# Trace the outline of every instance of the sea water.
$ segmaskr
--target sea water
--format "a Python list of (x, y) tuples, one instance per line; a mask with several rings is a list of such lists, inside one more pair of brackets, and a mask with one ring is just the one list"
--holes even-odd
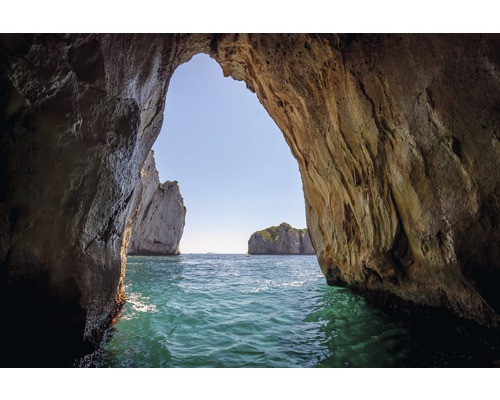
[(122, 316), (109, 332), (100, 350), (86, 361), (86, 366), (103, 367), (317, 367), (405, 367), (490, 366), (496, 362), (488, 346), (470, 337), (462, 337), (456, 332), (432, 326), (422, 326), (416, 331), (405, 324), (369, 307), (361, 297), (352, 293), (348, 289), (328, 286), (320, 270), (315, 256), (256, 256), (207, 254), (160, 257), (128, 257), (126, 277), (127, 302)]

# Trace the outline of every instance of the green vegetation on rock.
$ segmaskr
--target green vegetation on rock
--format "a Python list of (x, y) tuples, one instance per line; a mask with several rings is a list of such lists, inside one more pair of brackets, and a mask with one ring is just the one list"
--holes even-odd
[(284, 222), (277, 226), (272, 226), (265, 229), (257, 232), (265, 239), (263, 240), (274, 242), (278, 240), (280, 233), (281, 229), (284, 228), (291, 234), (298, 236), (301, 234), (303, 235), (308, 229), (301, 229), (293, 228), (289, 223)]
[(256, 232), (252, 234), (248, 242), (248, 253), (251, 254), (300, 254), (315, 254), (315, 252), (306, 228), (302, 229), (293, 228), (290, 224), (284, 222), (277, 226), (272, 226)]
[(281, 226), (286, 226), (290, 228), (290, 229), (294, 229), (287, 223), (283, 223), (279, 226), (272, 226), (260, 231), (257, 232), (267, 241), (271, 241), (273, 242), (277, 240), (279, 236)]

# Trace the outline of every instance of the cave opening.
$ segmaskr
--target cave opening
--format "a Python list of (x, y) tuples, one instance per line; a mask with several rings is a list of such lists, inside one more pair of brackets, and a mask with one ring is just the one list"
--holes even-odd
[[(180, 257), (153, 257), (143, 254), (129, 254), (125, 284), (127, 299), (110, 341), (105, 343), (104, 357), (98, 356), (94, 366), (120, 366), (121, 360), (112, 355), (127, 352), (133, 366), (146, 362), (148, 366), (237, 366), (243, 364), (265, 366), (277, 357), (284, 367), (290, 360), (281, 347), (282, 338), (274, 332), (289, 329), (305, 329), (304, 319), (307, 315), (302, 300), (310, 302), (309, 308), (323, 301), (319, 290), (314, 297), (305, 295), (310, 288), (323, 287), (325, 283), (315, 255), (267, 258), (245, 257), (249, 238), (252, 233), (286, 221), (289, 226), (304, 228), (306, 224), (304, 198), (299, 168), (281, 132), (254, 94), (241, 82), (225, 78), (217, 61), (204, 54), (198, 54), (175, 70), (169, 83), (162, 128), (152, 148), (159, 181), (177, 181), (186, 209), (186, 222), (180, 245)], [(291, 334), (289, 340), (300, 346), (300, 335)], [(270, 358), (254, 355), (266, 352), (273, 354)], [(290, 297), (285, 302), (280, 292)], [(304, 246), (301, 235), (300, 244), (303, 253)]]
[[(334, 281), (374, 294), (384, 306), (387, 292), (415, 304), (442, 308), (488, 327), (498, 328), (499, 320), (492, 285), (481, 285), (489, 279), (495, 283), (498, 260), (494, 249), (498, 239), (498, 190), (497, 179), (498, 150), (495, 127), (498, 80), (497, 36), (442, 36), (394, 35), (337, 35), (279, 34), (59, 35), (32, 34), (2, 36), (0, 73), (2, 125), (0, 219), (4, 221), (0, 239), (0, 299), (8, 308), (2, 337), (10, 357), (18, 358), (11, 343), (20, 343), (20, 332), (31, 332), (32, 321), (24, 316), (37, 314), (37, 338), (23, 352), (45, 354), (43, 343), (67, 342), (79, 351), (98, 344), (121, 303), (119, 280), (124, 273), (124, 247), (130, 212), (135, 208), (137, 173), (160, 130), (168, 82), (177, 66), (203, 51), (218, 60), (226, 75), (245, 80), (277, 123), (300, 165), (306, 197), (307, 215), (323, 272)], [(410, 265), (394, 259), (402, 230), (414, 256)], [(261, 147), (259, 164), (267, 165)]]
[(245, 83), (223, 77), (222, 71), (218, 63), (207, 55), (198, 54), (175, 70), (170, 82), (166, 100), (162, 130), (153, 146), (154, 156), (161, 183), (167, 180), (178, 181), (180, 191), (187, 209), (185, 226), (180, 245), (180, 253), (246, 253), (248, 239), (253, 232), (284, 222), (298, 228), (306, 227), (304, 198), (299, 170), (296, 162), (279, 129), (252, 92), (245, 87)]

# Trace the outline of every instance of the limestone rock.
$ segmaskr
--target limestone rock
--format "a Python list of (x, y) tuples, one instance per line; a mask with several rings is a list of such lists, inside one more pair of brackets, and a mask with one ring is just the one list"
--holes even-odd
[(141, 192), (138, 188), (139, 172), (160, 129), (168, 80), (180, 59), (173, 61), (180, 37), (156, 35), (7, 35), (0, 37), (0, 303), (10, 305), (4, 314), (4, 325), (10, 328), (0, 330), (0, 343), (18, 344), (0, 348), (0, 359), (23, 366), (52, 363), (58, 365), (71, 354), (78, 355), (96, 347), (125, 300), (123, 281), (128, 243), (134, 213), (141, 199)]
[(312, 244), (306, 229), (298, 229), (291, 227), (288, 223), (283, 223), (278, 226), (273, 226), (252, 234), (248, 242), (248, 253), (253, 255), (262, 254), (278, 254), (282, 255), (315, 254)]
[(141, 171), (141, 180), (143, 188), (143, 193), (138, 214), (132, 227), (131, 239), (128, 249), (128, 254), (135, 255), (165, 255), (180, 254), (179, 246), (185, 223), (186, 211), (177, 181), (160, 184), (158, 172), (155, 165), (154, 154), (151, 150)]
[(306, 228), (304, 235), (303, 233), (301, 239), (300, 254), (315, 255), (316, 253), (312, 243), (308, 232)]
[(308, 227), (322, 269), (329, 283), (352, 287), (361, 292), (390, 293), (415, 303), (451, 309), (459, 315), (490, 326), (499, 326), (500, 298), (500, 232), (498, 225), (500, 214), (500, 148), (498, 131), (500, 92), (500, 35), (380, 35), (229, 35), (218, 37), (216, 54), (225, 74), (246, 81), (281, 129), (299, 165), (303, 183)]
[[(132, 218), (142, 197), (137, 187), (140, 169), (161, 127), (168, 82), (176, 67), (202, 51), (219, 61), (226, 75), (246, 82), (282, 131), (299, 166), (303, 182), (308, 230), (327, 282), (379, 293), (390, 293), (413, 303), (445, 308), (487, 326), (500, 325), (500, 228), (500, 147), (498, 129), (500, 121), (500, 35), (423, 35), (193, 34), (144, 35), (82, 34), (3, 34), (0, 43), (0, 303), (10, 305), (1, 318), (8, 328), (0, 332), (2, 343), (24, 343), (10, 348), (23, 349), (32, 361), (49, 359), (32, 355), (50, 349), (87, 351), (97, 345), (124, 300), (123, 278)], [(12, 353), (12, 360), (20, 360), (19, 353)], [(29, 333), (37, 326), (36, 338)]]

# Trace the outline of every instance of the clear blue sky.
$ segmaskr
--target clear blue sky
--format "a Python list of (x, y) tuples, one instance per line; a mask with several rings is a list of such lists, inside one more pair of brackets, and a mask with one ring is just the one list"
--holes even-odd
[(220, 66), (207, 55), (199, 55), (177, 68), (171, 80), (167, 96), (163, 129), (153, 147), (161, 181), (177, 180), (187, 209), (186, 224), (180, 246), (181, 253), (246, 253), (248, 239), (253, 232), (285, 221), (298, 228), (306, 227), (304, 199), (298, 166), (279, 129), (252, 92), (246, 89), (245, 83), (236, 81), (231, 78), (224, 78)]

